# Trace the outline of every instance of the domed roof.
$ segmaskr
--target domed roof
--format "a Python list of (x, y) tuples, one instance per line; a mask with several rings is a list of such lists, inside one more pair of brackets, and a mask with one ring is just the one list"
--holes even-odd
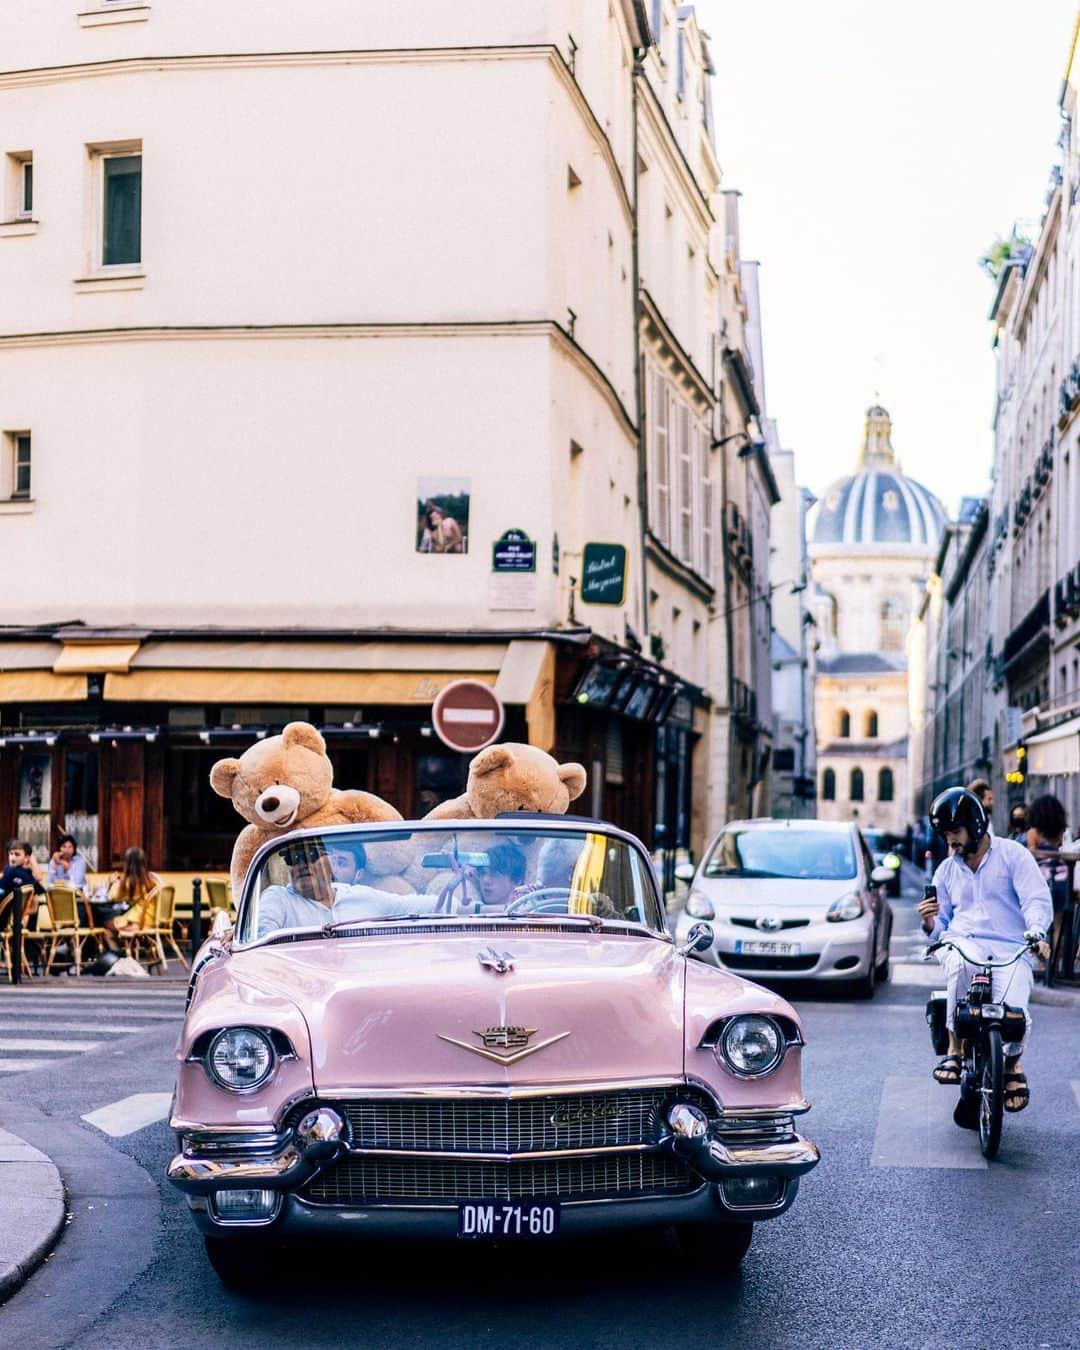
[(846, 547), (905, 546), (932, 552), (938, 545), (947, 517), (939, 500), (926, 487), (901, 473), (891, 442), (891, 422), (887, 411), (876, 404), (867, 410), (865, 438), (856, 473), (833, 482), (819, 500), (812, 543)]

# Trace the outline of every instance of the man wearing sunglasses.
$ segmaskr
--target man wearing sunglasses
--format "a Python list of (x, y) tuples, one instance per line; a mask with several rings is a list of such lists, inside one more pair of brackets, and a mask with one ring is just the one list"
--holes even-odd
[(288, 868), (289, 878), (287, 885), (272, 885), (263, 890), (259, 898), (257, 937), (261, 938), (283, 929), (322, 927), (327, 924), (363, 918), (392, 917), (427, 912), (431, 906), (428, 898), (411, 900), (364, 885), (347, 884), (335, 881), (329, 852), (322, 838), (309, 838), (295, 841), (281, 848), (280, 855)]

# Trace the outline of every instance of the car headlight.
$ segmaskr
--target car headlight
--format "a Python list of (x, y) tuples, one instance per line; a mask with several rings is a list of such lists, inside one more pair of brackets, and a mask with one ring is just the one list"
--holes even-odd
[(211, 1078), (220, 1086), (233, 1091), (253, 1090), (265, 1083), (273, 1072), (275, 1061), (275, 1053), (270, 1039), (261, 1031), (248, 1027), (234, 1027), (222, 1030), (214, 1036), (208, 1048), (205, 1062)]
[(687, 914), (695, 919), (711, 920), (715, 918), (715, 908), (711, 899), (701, 891), (692, 891), (687, 900), (685, 908)]
[(857, 894), (851, 894), (838, 899), (830, 905), (825, 917), (828, 922), (837, 922), (853, 920), (861, 916), (864, 912), (864, 906), (861, 896)]
[(784, 1036), (778, 1024), (769, 1016), (751, 1014), (736, 1016), (728, 1021), (717, 1043), (718, 1057), (723, 1065), (739, 1076), (761, 1076), (770, 1072), (779, 1064), (785, 1049)]

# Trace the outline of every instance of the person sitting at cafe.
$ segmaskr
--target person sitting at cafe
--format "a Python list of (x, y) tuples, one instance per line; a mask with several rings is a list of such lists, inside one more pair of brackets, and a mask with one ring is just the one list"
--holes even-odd
[(133, 847), (126, 850), (123, 868), (110, 874), (107, 901), (113, 905), (122, 903), (126, 908), (106, 919), (104, 926), (107, 934), (107, 942), (114, 951), (119, 949), (114, 936), (130, 936), (153, 923), (156, 913), (157, 898), (161, 888), (161, 878), (148, 868), (146, 854), (141, 848)]
[(338, 922), (370, 918), (408, 916), (430, 912), (432, 899), (427, 896), (413, 900), (360, 884), (356, 885), (335, 881), (329, 851), (324, 841), (318, 838), (305, 838), (284, 845), (279, 852), (289, 872), (287, 885), (270, 885), (260, 894), (256, 937), (261, 938), (283, 929), (321, 927)]
[(87, 864), (85, 858), (78, 853), (76, 839), (71, 834), (62, 834), (56, 849), (51, 856), (48, 866), (47, 880), (49, 886), (67, 884), (79, 890), (85, 890), (87, 878)]
[(28, 885), (33, 887), (35, 897), (26, 912), (26, 926), (30, 931), (36, 930), (38, 905), (36, 897), (45, 894), (42, 869), (33, 854), (30, 843), (16, 839), (9, 839), (7, 843), (7, 865), (0, 874), (0, 904), (12, 893)]

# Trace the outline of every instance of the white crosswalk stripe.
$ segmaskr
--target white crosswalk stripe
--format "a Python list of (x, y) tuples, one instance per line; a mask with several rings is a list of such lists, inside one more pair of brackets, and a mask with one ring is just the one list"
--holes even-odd
[(171, 1092), (159, 1093), (137, 1093), (83, 1115), (82, 1119), (113, 1137), (123, 1137), (167, 1118), (171, 1100)]
[(72, 988), (66, 983), (58, 986), (39, 984), (15, 988), (0, 986), (0, 1077), (42, 1069), (72, 1055), (92, 1052), (117, 1039), (180, 1023), (184, 1012), (185, 990), (181, 985), (165, 990), (113, 989), (106, 985)]

